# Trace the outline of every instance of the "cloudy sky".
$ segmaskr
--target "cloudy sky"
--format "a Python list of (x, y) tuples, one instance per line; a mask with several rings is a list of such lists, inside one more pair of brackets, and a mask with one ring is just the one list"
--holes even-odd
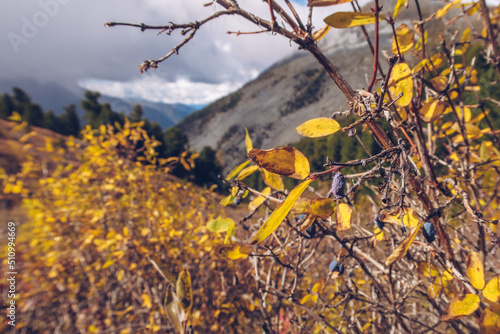
[[(202, 6), (210, 0), (41, 0), (37, 1), (0, 1), (0, 47), (1, 51), (0, 80), (14, 83), (33, 81), (49, 86), (54, 83), (74, 91), (83, 88), (95, 90), (116, 97), (136, 97), (169, 103), (206, 104), (236, 89), (278, 60), (296, 51), (297, 47), (282, 37), (265, 34), (243, 36), (227, 35), (226, 31), (255, 31), (254, 26), (237, 17), (222, 17), (202, 27), (191, 42), (182, 48), (179, 56), (174, 56), (162, 63), (158, 69), (141, 75), (136, 66), (146, 59), (157, 59), (166, 53), (183, 38), (179, 33), (156, 35), (155, 31), (141, 32), (138, 28), (124, 27), (105, 28), (104, 23), (109, 21), (163, 25), (170, 22), (183, 23), (202, 19), (222, 8), (218, 6)], [(239, 0), (240, 6), (268, 18), (269, 12), (265, 2), (258, 0)], [(332, 11), (332, 7), (317, 10), (314, 17), (315, 26), (321, 27), (323, 18)], [(307, 11), (304, 0), (296, 0), (297, 9), (305, 19)]]
[[(142, 32), (137, 28), (125, 27), (106, 28), (103, 24), (110, 21), (164, 25), (170, 22), (183, 23), (202, 19), (222, 8), (218, 6), (202, 6), (210, 0), (48, 0), (16, 1), (0, 1), (0, 48), (1, 52), (0, 79), (3, 83), (36, 82), (49, 86), (56, 84), (80, 94), (82, 88), (100, 91), (105, 94), (116, 97), (133, 97), (169, 103), (206, 104), (238, 88), (275, 62), (296, 51), (297, 47), (284, 38), (267, 34), (237, 36), (225, 34), (229, 31), (255, 31), (255, 26), (238, 17), (222, 17), (202, 27), (193, 40), (180, 50), (180, 55), (174, 56), (160, 64), (160, 68), (141, 75), (136, 67), (145, 59), (158, 59), (184, 38), (177, 33), (157, 35), (155, 30)], [(270, 12), (264, 0), (239, 0), (240, 6), (267, 19)], [(313, 22), (317, 29), (323, 26), (322, 19), (333, 11), (351, 10), (350, 3), (333, 7), (323, 7), (315, 10)], [(294, 0), (299, 14), (306, 20), (306, 0)], [(328, 34), (339, 34), (337, 30)], [(285, 8), (284, 1), (279, 1)]]

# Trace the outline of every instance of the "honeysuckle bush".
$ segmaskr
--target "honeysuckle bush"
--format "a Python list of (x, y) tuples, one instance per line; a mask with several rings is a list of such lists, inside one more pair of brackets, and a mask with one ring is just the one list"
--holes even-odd
[[(255, 24), (261, 30), (283, 36), (314, 56), (346, 96), (348, 114), (357, 116), (356, 121), (343, 124), (333, 109), (331, 118), (314, 118), (289, 129), (309, 138), (348, 135), (355, 141), (356, 132), (370, 131), (379, 146), (377, 152), (367, 152), (363, 158), (350, 161), (325, 161), (323, 170), (311, 170), (309, 159), (293, 146), (264, 150), (253, 147), (249, 133), (244, 139), (249, 159), (233, 169), (222, 181), (231, 191), (220, 205), (248, 205), (249, 212), (239, 222), (224, 218), (211, 219), (206, 226), (216, 235), (225, 233), (222, 255), (235, 261), (253, 263), (253, 277), (264, 318), (254, 326), (267, 333), (304, 332), (474, 332), (495, 333), (500, 330), (498, 238), (499, 142), (496, 118), (500, 115), (494, 89), (500, 74), (500, 56), (497, 39), (500, 8), (489, 9), (484, 0), (444, 2), (442, 8), (424, 18), (419, 1), (396, 0), (389, 8), (382, 8), (377, 0), (371, 2), (371, 11), (362, 13), (358, 3), (348, 0), (308, 0), (310, 12), (319, 6), (332, 6), (332, 14), (325, 18), (324, 28), (314, 29), (310, 16), (301, 18), (290, 1), (270, 0), (262, 3), (269, 8), (269, 17), (262, 17), (247, 11), (242, 3), (232, 0), (213, 0), (216, 11), (204, 19), (192, 23), (155, 26), (110, 22), (107, 26), (124, 25), (170, 33), (180, 29), (185, 39), (162, 58), (144, 61), (139, 67), (141, 72), (156, 68), (194, 38), (196, 31), (209, 22), (225, 15), (237, 15)], [(352, 88), (316, 44), (331, 29), (363, 29), (372, 48), (374, 65), (369, 86)], [(381, 25), (389, 25), (393, 32), (392, 50), (384, 58), (380, 49), (379, 33)], [(435, 21), (450, 24), (460, 20), (460, 30), (451, 35), (427, 30)], [(321, 193), (310, 187), (323, 175), (335, 175), (330, 192)], [(245, 177), (259, 172), (266, 186), (261, 190), (245, 185)], [(293, 189), (284, 189), (283, 177), (301, 180)], [(334, 11), (338, 3), (353, 3), (353, 12)], [(413, 16), (413, 21), (398, 22), (403, 11)], [(372, 39), (366, 30), (367, 24), (373, 26)]]
[[(210, 235), (205, 222), (223, 214), (211, 193), (168, 175), (172, 160), (157, 159), (154, 148), (159, 142), (148, 136), (141, 123), (127, 123), (121, 129), (107, 124), (96, 131), (88, 127), (82, 132), (82, 140), (69, 139), (58, 149), (53, 138), (41, 136), (33, 131), (21, 138), (27, 154), (35, 153), (40, 157), (24, 161), (20, 172), (6, 180), (4, 192), (24, 195), (23, 208), (28, 219), (18, 225), (16, 245), (18, 274), (16, 305), (16, 331), (50, 333), (123, 333), (184, 331), (187, 327), (199, 333), (214, 331), (230, 325), (236, 333), (252, 329), (252, 319), (257, 316), (254, 297), (241, 285), (234, 285), (234, 280), (244, 283), (245, 277), (236, 277), (248, 269), (218, 256), (219, 240)], [(47, 143), (38, 148), (24, 141), (29, 138)], [(238, 309), (238, 315), (231, 313), (232, 309)]]
[[(497, 124), (499, 97), (494, 94), (500, 72), (499, 52), (497, 42), (500, 9), (487, 9), (485, 1), (449, 2), (430, 17), (421, 17), (418, 0), (413, 2), (414, 25), (397, 22), (401, 11), (410, 11), (404, 0), (383, 9), (373, 0), (371, 12), (335, 12), (334, 4), (352, 2), (340, 0), (309, 0), (311, 11), (317, 6), (332, 6), (332, 14), (325, 19), (326, 27), (314, 30), (311, 22), (297, 15), (291, 2), (271, 0), (262, 3), (270, 8), (269, 17), (260, 17), (233, 0), (214, 0), (217, 11), (197, 22), (162, 26), (108, 22), (107, 26), (126, 25), (172, 33), (180, 28), (186, 39), (161, 59), (144, 61), (139, 70), (154, 69), (192, 39), (199, 28), (223, 15), (237, 15), (256, 24), (262, 30), (284, 36), (315, 57), (346, 96), (346, 106), (356, 121), (343, 123), (343, 118), (313, 118), (290, 129), (306, 137), (345, 136), (355, 142), (355, 132), (370, 131), (380, 148), (375, 152), (367, 152), (365, 157), (350, 161), (325, 161), (323, 170), (311, 170), (309, 158), (292, 146), (264, 150), (254, 147), (248, 131), (244, 139), (248, 158), (219, 181), (220, 187), (230, 191), (220, 202), (221, 206), (237, 205), (246, 209), (240, 220), (228, 218), (213, 202), (211, 193), (169, 180), (159, 166), (173, 161), (157, 161), (148, 147), (156, 144), (145, 136), (143, 161), (125, 158), (123, 149), (139, 134), (131, 125), (118, 131), (105, 127), (98, 133), (87, 130), (82, 137), (88, 142), (80, 166), (58, 167), (53, 174), (33, 177), (43, 183), (34, 194), (24, 193), (31, 221), (25, 225), (26, 276), (23, 280), (23, 323), (26, 328), (44, 328), (77, 331), (113, 332), (126, 331), (212, 332), (319, 333), (325, 332), (498, 333), (500, 328), (500, 262), (498, 257), (499, 181), (500, 154)], [(353, 90), (315, 43), (332, 28), (357, 29), (366, 25), (374, 25), (374, 68), (368, 88)], [(452, 12), (470, 26), (450, 36), (425, 29), (432, 20), (445, 20)], [(379, 26), (390, 24), (394, 29), (393, 55), (383, 59), (378, 40)], [(245, 178), (259, 172), (266, 186), (258, 190), (245, 185)], [(330, 191), (315, 190), (313, 186), (326, 175), (334, 177)], [(439, 35), (440, 44), (431, 47), (426, 39), (429, 34)], [(299, 180), (294, 189), (285, 189), (284, 178)], [(22, 192), (22, 185), (13, 181), (5, 188)], [(17, 177), (30, 179), (32, 163)], [(64, 311), (57, 313), (49, 311), (52, 306)], [(68, 142), (69, 149), (79, 144)]]

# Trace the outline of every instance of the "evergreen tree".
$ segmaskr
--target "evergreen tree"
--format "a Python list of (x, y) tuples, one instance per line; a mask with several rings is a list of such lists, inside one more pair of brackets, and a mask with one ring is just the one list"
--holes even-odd
[(69, 135), (78, 136), (80, 131), (80, 122), (77, 113), (75, 104), (71, 104), (62, 108), (66, 111), (60, 116), (61, 133), (65, 135)]
[(214, 183), (217, 174), (221, 172), (222, 170), (221, 166), (216, 157), (216, 153), (210, 146), (205, 146), (200, 153), (199, 157), (195, 160), (195, 167), (193, 170), (194, 182), (200, 185), (205, 185), (209, 184)]
[(186, 149), (188, 141), (187, 136), (180, 129), (175, 127), (171, 127), (164, 132), (165, 152), (165, 156), (168, 157), (177, 156), (181, 154)]

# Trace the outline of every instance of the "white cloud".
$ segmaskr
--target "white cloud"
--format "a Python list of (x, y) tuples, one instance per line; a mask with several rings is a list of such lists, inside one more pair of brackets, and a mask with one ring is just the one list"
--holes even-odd
[(215, 83), (193, 82), (185, 78), (181, 78), (173, 82), (168, 82), (156, 75), (147, 75), (139, 79), (125, 82), (119, 81), (88, 79), (79, 81), (79, 86), (87, 90), (98, 91), (106, 95), (118, 98), (136, 98), (150, 101), (168, 103), (180, 103), (190, 105), (203, 105), (214, 101), (236, 90), (242, 86), (245, 82), (229, 82)]

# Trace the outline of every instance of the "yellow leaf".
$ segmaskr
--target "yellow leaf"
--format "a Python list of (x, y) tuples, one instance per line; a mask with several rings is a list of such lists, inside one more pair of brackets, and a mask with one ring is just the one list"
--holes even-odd
[(398, 100), (394, 103), (399, 107), (403, 107), (409, 105), (413, 96), (413, 85), (412, 74), (410, 69), (408, 65), (404, 63), (400, 63), (395, 65), (391, 73), (389, 81), (389, 91), (393, 99), (399, 96), (400, 92), (404, 95)]
[(219, 217), (208, 222), (207, 225), (208, 230), (214, 233), (218, 233), (227, 232), (231, 227), (235, 225), (234, 221), (232, 219), (228, 218)]
[(234, 260), (245, 258), (251, 253), (251, 250), (248, 248), (240, 245), (236, 245), (232, 247), (226, 247), (222, 248), (219, 252), (222, 256), (229, 259)]
[(425, 68), (429, 61), (428, 59), (422, 59), (412, 70), (412, 74), (415, 74), (421, 70)]
[(299, 198), (293, 206), (291, 211), (295, 214), (301, 214), (303, 213), (308, 214), (310, 211), (311, 200), (309, 199), (303, 198)]
[(434, 88), (437, 92), (440, 92), (445, 91), (448, 85), (448, 81), (447, 77), (441, 75), (431, 79), (431, 83)]
[(340, 126), (338, 122), (329, 118), (324, 117), (320, 118), (317, 118), (309, 120), (298, 126), (295, 130), (301, 135), (307, 137), (313, 138), (326, 136), (334, 133), (340, 130)]
[(148, 228), (143, 228), (141, 231), (141, 236), (143, 236), (143, 237), (149, 234), (150, 233), (150, 229)]
[(227, 179), (228, 180), (232, 179), (234, 177), (244, 168), (252, 161), (248, 160), (237, 166), (228, 174)]
[(392, 47), (392, 54), (398, 54), (398, 45), (401, 55), (407, 54), (412, 48), (414, 44), (415, 40), (414, 32), (409, 26), (403, 23), (396, 30), (396, 35), (393, 40)]
[(418, 268), (420, 273), (424, 276), (428, 278), (435, 277), (439, 276), (439, 272), (437, 268), (433, 265), (426, 262), (423, 261), (418, 263)]
[(314, 199), (312, 200), (310, 205), (311, 211), (312, 214), (323, 219), (327, 219), (333, 214), (335, 207), (335, 203), (332, 199), (326, 198), (317, 198), (319, 199)]
[(220, 205), (224, 207), (232, 203), (233, 203), (233, 202), (235, 198), (235, 196), (234, 196), (230, 194), (231, 195), (229, 195), (221, 200), (219, 203)]
[(14, 127), (14, 128), (11, 129), (11, 132), (18, 132), (22, 130), (23, 130), (29, 126), (27, 125), (29, 125), (27, 121), (24, 121), (22, 122)]
[(16, 122), (20, 122), (22, 121), (22, 117), (20, 115), (17, 111), (13, 111), (11, 116), (7, 117), (8, 120)]
[(247, 152), (247, 154), (253, 149), (253, 145), (247, 129), (246, 127), (245, 129), (245, 144)]
[(453, 283), (453, 276), (447, 271), (443, 271), (442, 275), (440, 277), (442, 284), (443, 289), (445, 294), (448, 298), (452, 298), (456, 295)]
[(375, 240), (378, 241), (383, 241), (384, 239), (384, 232), (377, 227), (375, 226), (374, 230)]
[(256, 164), (272, 173), (288, 176), (298, 179), (304, 179), (310, 174), (310, 167), (307, 158), (298, 150), (290, 146), (289, 146), (267, 150), (254, 149), (247, 154)]
[(397, 0), (396, 6), (395, 6), (393, 14), (394, 20), (402, 9), (403, 7), (403, 6), (407, 1), (408, 0)]
[(337, 212), (337, 230), (340, 231), (345, 231), (350, 229), (351, 227), (352, 213), (352, 209), (349, 205), (344, 203), (340, 203)]
[(476, 252), (470, 252), (467, 259), (467, 275), (470, 279), (471, 283), (476, 289), (481, 290), (485, 287), (484, 271), (484, 267), (481, 258), (480, 254)]
[(434, 101), (430, 101), (423, 105), (420, 111), (421, 115), (421, 119), (425, 122), (429, 122), (427, 123), (433, 122), (441, 116), (444, 112), (446, 110), (447, 104), (438, 100)]
[[(417, 226), (420, 222), (417, 215), (413, 209), (409, 208), (405, 208), (404, 211), (403, 220), (403, 224), (407, 227), (412, 228)], [(387, 215), (381, 220), (385, 223), (389, 223), (397, 225), (401, 225), (401, 219), (399, 218), (399, 214), (397, 215)]]
[(390, 266), (395, 262), (399, 260), (405, 255), (412, 243), (422, 225), (423, 224), (419, 224), (416, 228), (412, 230), (409, 234), (393, 252), (387, 259), (385, 264), (387, 265), (385, 266)]
[(472, 294), (466, 294), (463, 298), (459, 297), (456, 297), (451, 300), (444, 313), (442, 316), (442, 321), (451, 321), (459, 319), (463, 317), (471, 314), (476, 311), (479, 307), (480, 303), (480, 299), (478, 295)]
[(150, 298), (149, 295), (145, 294), (142, 294), (141, 297), (143, 300), (143, 302), (141, 306), (150, 309), (152, 308), (152, 303)]
[(319, 41), (320, 40), (324, 37), (325, 37), (329, 30), (330, 30), (331, 26), (330, 27), (327, 23), (325, 26), (312, 34), (312, 36), (315, 41)]
[(481, 334), (496, 334), (500, 333), (500, 305), (493, 305), (488, 308), (484, 310), (481, 316), (479, 323), (481, 331)]
[(176, 294), (180, 300), (181, 303), (185, 311), (188, 312), (192, 305), (193, 299), (192, 289), (191, 282), (191, 277), (189, 272), (187, 269), (183, 269), (179, 275), (176, 286)]
[(308, 2), (308, 6), (311, 7), (331, 6), (334, 5), (345, 3), (348, 3), (353, 1), (355, 0), (309, 0)]
[(284, 219), (288, 214), (294, 204), (300, 196), (305, 190), (313, 180), (310, 179), (303, 182), (294, 188), (283, 202), (276, 208), (268, 219), (261, 227), (253, 238), (250, 244), (258, 244), (264, 240), (272, 233), (276, 230)]
[(441, 18), (450, 10), (457, 7), (461, 0), (455, 0), (454, 2), (446, 4), (445, 6), (437, 11), (437, 18)]
[(171, 324), (174, 328), (176, 333), (181, 333), (181, 323), (184, 317), (184, 313), (181, 306), (179, 301), (176, 295), (172, 294), (172, 289), (167, 289), (165, 312)]
[(283, 191), (284, 189), (284, 185), (281, 176), (273, 173), (268, 172), (268, 171), (263, 168), (261, 168), (261, 175), (265, 184), (270, 187), (277, 190)]
[(442, 289), (442, 286), (440, 285), (430, 284), (428, 287), (427, 293), (430, 299), (434, 299), (438, 297), (441, 293)]
[(236, 180), (242, 180), (244, 179), (255, 172), (255, 171), (259, 170), (259, 166), (255, 165), (244, 168), (241, 172), (240, 172), (236, 178)]
[[(433, 66), (435, 70), (438, 70), (441, 65), (443, 64), (445, 56), (443, 54), (439, 53), (435, 54), (429, 58), (429, 63)], [(443, 74), (442, 72), (441, 74)]]
[[(249, 203), (249, 210), (253, 211), (263, 203), (266, 199), (267, 198), (263, 196), (259, 196), (257, 197)], [(271, 192), (271, 188), (270, 187), (266, 187), (265, 189), (260, 192), (268, 197)]]
[(483, 291), (482, 292), (484, 297), (490, 301), (495, 303), (499, 303), (500, 301), (500, 275), (491, 279), (486, 285)]
[[(356, 26), (370, 24), (375, 23), (375, 18), (373, 13), (349, 12), (337, 12), (331, 15), (330, 15), (324, 19), (324, 22), (333, 27), (341, 29)], [(379, 15), (379, 21), (385, 20), (385, 17), (383, 15)]]

